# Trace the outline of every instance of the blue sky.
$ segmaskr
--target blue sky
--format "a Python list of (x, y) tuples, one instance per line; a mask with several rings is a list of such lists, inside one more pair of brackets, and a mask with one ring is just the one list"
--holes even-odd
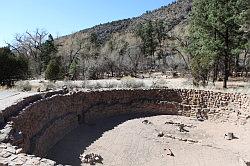
[(24, 33), (26, 30), (33, 31), (37, 28), (46, 30), (54, 36), (60, 36), (72, 33), (98, 24), (131, 17), (138, 16), (148, 10), (156, 9), (173, 1), (174, 0), (104, 0), (2, 0), (0, 8), (0, 18), (1, 22), (0, 29), (0, 46), (3, 46), (5, 42), (12, 42), (15, 34), (20, 33)]

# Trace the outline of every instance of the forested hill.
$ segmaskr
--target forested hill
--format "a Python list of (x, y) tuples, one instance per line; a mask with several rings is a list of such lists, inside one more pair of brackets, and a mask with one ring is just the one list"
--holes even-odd
[[(183, 37), (187, 28), (187, 21), (189, 13), (191, 10), (191, 0), (179, 0), (168, 5), (152, 11), (148, 11), (140, 16), (136, 17), (112, 22), (95, 26), (66, 36), (60, 37), (55, 40), (58, 46), (58, 54), (63, 60), (66, 67), (65, 71), (70, 71), (70, 67), (73, 67), (76, 74), (76, 79), (81, 78), (81, 75), (90, 78), (99, 77), (101, 73), (109, 73), (116, 74), (127, 73), (129, 74), (139, 72), (145, 69), (153, 68), (158, 69), (180, 66), (185, 67), (187, 63), (184, 58), (185, 55), (175, 56), (177, 54), (181, 53), (181, 51), (176, 52), (177, 49), (172, 44), (170, 47), (169, 32), (174, 33), (174, 36)], [(172, 59), (168, 60), (166, 59), (172, 56)]]
[(110, 38), (113, 33), (133, 32), (140, 23), (144, 23), (148, 20), (156, 21), (157, 20), (163, 20), (167, 25), (168, 23), (169, 29), (170, 29), (174, 27), (187, 18), (188, 14), (191, 10), (191, 0), (178, 0), (166, 6), (162, 6), (161, 8), (153, 10), (154, 11), (148, 11), (140, 16), (111, 22), (94, 26), (94, 27), (82, 30), (78, 32), (65, 36), (58, 38), (58, 40), (63, 42), (63, 41), (85, 36), (84, 34), (88, 34), (95, 33), (101, 41), (105, 42), (106, 41)]

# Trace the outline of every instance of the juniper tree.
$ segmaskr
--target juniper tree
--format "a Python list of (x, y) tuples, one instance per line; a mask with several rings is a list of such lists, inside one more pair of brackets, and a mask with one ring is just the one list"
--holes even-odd
[(69, 75), (71, 80), (76, 80), (78, 76), (79, 72), (78, 73), (79, 70), (78, 61), (77, 57), (71, 64), (69, 70)]
[(45, 79), (52, 81), (58, 80), (62, 78), (61, 68), (59, 59), (58, 58), (54, 58), (53, 60), (52, 58), (47, 66), (45, 73)]
[(13, 54), (9, 47), (3, 47), (5, 48), (0, 48), (0, 85), (6, 85), (11, 86), (13, 82), (13, 81), (17, 80), (24, 79), (27, 77), (28, 73), (28, 63), (27, 59), (19, 55), (20, 56), (15, 56), (17, 55)]
[(52, 58), (54, 57), (57, 52), (57, 49), (58, 51), (56, 44), (55, 46), (54, 40), (51, 34), (47, 37), (49, 38), (41, 45), (41, 51), (40, 55), (41, 59), (42, 70), (45, 71), (47, 66)]

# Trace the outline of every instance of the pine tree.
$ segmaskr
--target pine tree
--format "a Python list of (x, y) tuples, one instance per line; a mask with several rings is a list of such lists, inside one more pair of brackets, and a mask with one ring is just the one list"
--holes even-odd
[[(245, 40), (243, 40), (244, 32), (242, 28), (246, 21), (247, 11), (248, 6), (247, 1), (243, 0), (194, 0), (191, 15), (190, 31), (190, 35), (191, 43), (190, 50), (193, 56), (192, 65), (192, 71), (195, 76), (204, 79), (208, 77), (208, 73), (214, 67), (214, 63), (218, 63), (218, 60), (222, 61), (223, 67), (224, 82), (223, 87), (227, 89), (227, 83), (229, 76), (231, 68), (230, 64), (235, 56), (239, 55), (239, 49), (244, 43)], [(202, 72), (203, 76), (199, 76)]]
[(156, 50), (157, 45), (158, 45), (156, 37), (156, 31), (153, 25), (153, 23), (152, 21), (148, 21), (144, 24), (142, 24), (137, 28), (136, 35), (141, 38), (142, 44), (142, 49), (141, 47), (142, 53), (143, 53), (145, 57), (151, 57), (151, 58), (153, 61), (153, 65), (155, 65), (154, 54)]

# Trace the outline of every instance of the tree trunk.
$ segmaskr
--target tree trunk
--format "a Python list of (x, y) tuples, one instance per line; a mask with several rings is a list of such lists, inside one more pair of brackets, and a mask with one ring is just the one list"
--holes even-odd
[(223, 84), (223, 88), (227, 88), (227, 83), (229, 75), (229, 65), (230, 61), (228, 49), (229, 49), (229, 40), (228, 40), (229, 38), (228, 33), (229, 35), (228, 30), (228, 29), (227, 27), (225, 39), (226, 48), (225, 52), (224, 65), (224, 77)]
[(188, 63), (183, 54), (177, 49), (175, 49), (179, 54), (182, 58), (185, 64), (189, 71), (190, 68)]
[(113, 66), (110, 67), (111, 73), (111, 77), (114, 77), (114, 73)]
[(168, 67), (168, 65), (166, 59), (167, 55), (163, 54), (165, 55), (162, 55), (162, 59), (164, 72), (165, 73), (167, 71), (165, 71)]
[(218, 61), (217, 59), (214, 65), (214, 69), (213, 78), (213, 84), (218, 78)]
[(227, 67), (228, 69), (228, 64), (225, 59), (225, 65), (224, 74), (223, 87), (223, 88), (227, 88), (228, 74), (229, 76), (228, 72), (229, 74)]
[(239, 55), (237, 55), (235, 61), (235, 73), (237, 77), (238, 75), (237, 74), (239, 71), (239, 66), (240, 68), (239, 63)]
[(244, 70), (246, 73), (246, 78), (247, 76), (247, 68), (246, 61), (248, 52), (249, 51), (245, 50), (243, 62), (243, 68), (241, 72), (241, 76), (243, 77)]

